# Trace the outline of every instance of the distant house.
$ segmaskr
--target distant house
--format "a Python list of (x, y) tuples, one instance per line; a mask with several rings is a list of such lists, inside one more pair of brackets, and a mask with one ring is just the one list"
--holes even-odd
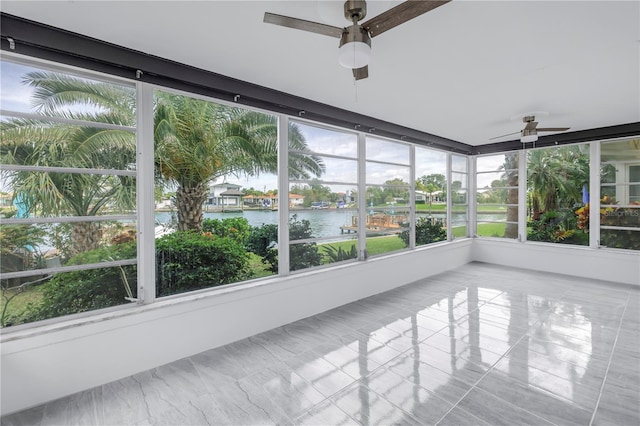
[(243, 202), (243, 206), (250, 209), (270, 209), (275, 210), (277, 207), (277, 195), (270, 192), (266, 194), (256, 195), (247, 195), (242, 197)]
[(261, 203), (261, 196), (247, 195), (242, 197), (244, 207), (251, 208), (256, 208), (260, 207)]
[(343, 203), (340, 205), (346, 205), (355, 204), (356, 200), (353, 191), (348, 191), (345, 193), (346, 192), (341, 192), (337, 193), (338, 199), (337, 198), (337, 203)]
[(0, 196), (0, 207), (13, 207), (13, 194), (11, 193), (1, 193)]
[(431, 193), (425, 191), (419, 190), (415, 190), (415, 200), (417, 204), (424, 203), (428, 203), (429, 201), (434, 202), (442, 202), (442, 197), (443, 191), (435, 191)]
[(205, 203), (205, 209), (215, 210), (238, 209), (242, 209), (242, 197), (245, 195), (240, 191), (241, 185), (234, 184), (223, 182), (224, 183), (213, 184), (209, 185), (209, 194), (206, 202)]
[(289, 197), (289, 206), (292, 207), (302, 207), (302, 206), (304, 202), (304, 197), (303, 195), (295, 194), (291, 194), (290, 192)]

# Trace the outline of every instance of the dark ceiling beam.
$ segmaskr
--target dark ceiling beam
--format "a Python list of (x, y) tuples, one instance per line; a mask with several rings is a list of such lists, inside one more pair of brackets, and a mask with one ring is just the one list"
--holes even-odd
[(528, 149), (573, 144), (601, 140), (636, 136), (640, 136), (640, 122), (590, 129), (579, 131), (560, 133), (552, 135), (540, 136), (537, 142), (523, 144), (519, 139), (474, 147), (473, 151), (475, 155), (479, 155), (503, 152), (517, 150), (525, 148)]
[[(1, 12), (0, 17), (1, 49), (39, 58), (67, 64), (134, 80), (138, 80), (249, 106), (338, 126), (348, 129), (368, 132), (374, 135), (383, 136), (463, 154), (470, 154), (473, 150), (471, 145), (402, 126), (314, 101), (183, 64), (22, 18)], [(14, 49), (10, 46), (8, 38), (13, 41)]]

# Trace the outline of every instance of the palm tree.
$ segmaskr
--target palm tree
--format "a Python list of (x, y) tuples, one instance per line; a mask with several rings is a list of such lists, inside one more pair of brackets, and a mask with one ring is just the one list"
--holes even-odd
[[(176, 188), (175, 202), (178, 216), (178, 230), (201, 230), (203, 219), (202, 207), (208, 195), (208, 183), (223, 176), (243, 174), (277, 173), (277, 127), (275, 117), (243, 109), (230, 107), (185, 96), (159, 92), (156, 97), (155, 132), (156, 170), (160, 178), (168, 185)], [(289, 158), (289, 178), (308, 178), (321, 175), (325, 168), (319, 158), (310, 154), (292, 154)], [(298, 127), (293, 124), (289, 125), (289, 147), (299, 152), (307, 151), (305, 140)]]
[[(179, 229), (201, 229), (202, 207), (211, 180), (224, 175), (242, 173), (254, 175), (264, 172), (277, 172), (277, 129), (275, 117), (237, 108), (232, 108), (187, 97), (158, 92), (155, 108), (155, 140), (157, 176), (164, 184), (177, 186), (176, 201), (179, 217)], [(2, 141), (0, 152), (2, 163), (47, 167), (129, 169), (135, 166), (135, 134), (122, 130), (108, 130), (87, 126), (75, 126), (44, 120), (13, 119), (1, 123)], [(135, 183), (133, 177), (54, 172), (4, 171), (4, 175), (16, 194), (20, 194), (29, 214), (36, 213), (45, 216), (94, 216), (111, 209), (129, 209), (135, 205)], [(36, 111), (47, 116), (135, 127), (136, 119), (135, 91), (130, 88), (74, 77), (66, 74), (39, 71), (25, 74), (24, 83), (34, 88), (33, 101)], [(100, 233), (96, 222), (73, 223), (71, 254), (96, 248), (100, 241)], [(320, 175), (325, 169), (320, 159), (310, 154), (294, 154), (289, 158), (289, 173), (291, 178), (307, 178)], [(307, 151), (304, 138), (296, 126), (290, 125), (289, 147), (299, 152)]]
[(589, 158), (581, 146), (548, 149), (533, 150), (529, 152), (527, 165), (528, 173), (528, 184), (531, 191), (532, 207), (534, 218), (545, 212), (555, 211), (563, 207), (570, 207), (581, 203), (583, 185), (589, 182)]
[(446, 179), (444, 175), (438, 173), (436, 174), (424, 175), (417, 179), (416, 180), (416, 188), (425, 192), (428, 193), (429, 201), (429, 212), (431, 215), (432, 202), (434, 193), (439, 192), (442, 199), (442, 195), (446, 186)]
[[(96, 128), (91, 126), (65, 124), (44, 118), (39, 120), (27, 119), (13, 119), (0, 123), (1, 138), (0, 157), (2, 163), (19, 165), (70, 168), (116, 169), (123, 170), (132, 168), (135, 164), (136, 142), (134, 133), (125, 130)], [(26, 213), (44, 216), (94, 216), (113, 210), (132, 209), (135, 205), (135, 182), (134, 177), (63, 172), (2, 171), (3, 175), (26, 209)], [(33, 103), (35, 110), (44, 116), (128, 126), (135, 125), (135, 92), (131, 89), (52, 72), (30, 72), (23, 79), (24, 83), (34, 88)], [(70, 255), (97, 248), (101, 238), (98, 222), (77, 222), (72, 224)]]

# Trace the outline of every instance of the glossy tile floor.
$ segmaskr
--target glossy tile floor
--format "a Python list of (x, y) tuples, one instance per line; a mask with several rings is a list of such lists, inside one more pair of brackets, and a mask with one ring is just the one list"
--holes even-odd
[(301, 424), (330, 425), (355, 424), (408, 425), (640, 425), (640, 289), (603, 282), (476, 263), (470, 265), (326, 312), (271, 331), (1, 419), (3, 425), (208, 425)]

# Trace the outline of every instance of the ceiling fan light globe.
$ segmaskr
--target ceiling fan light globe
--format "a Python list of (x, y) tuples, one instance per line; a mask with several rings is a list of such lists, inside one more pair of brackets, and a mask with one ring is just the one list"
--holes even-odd
[(538, 135), (536, 134), (532, 134), (534, 135), (525, 135), (521, 136), (521, 142), (524, 143), (536, 142), (538, 139)]
[(369, 64), (371, 57), (371, 47), (365, 42), (354, 41), (343, 44), (339, 49), (339, 63), (344, 67), (351, 69), (361, 68)]

